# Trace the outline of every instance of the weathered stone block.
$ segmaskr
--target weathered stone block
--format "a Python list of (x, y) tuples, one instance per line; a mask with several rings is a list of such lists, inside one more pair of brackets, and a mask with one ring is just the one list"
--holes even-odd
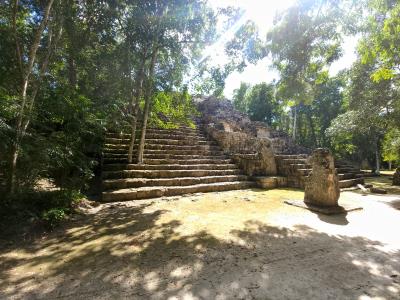
[(208, 126), (206, 129), (207, 133), (223, 148), (224, 152), (233, 155), (236, 162), (240, 168), (244, 170), (245, 174), (250, 176), (257, 175), (277, 175), (277, 169), (271, 141), (268, 139), (263, 139), (251, 136), (243, 132), (229, 132), (221, 130)]
[(266, 189), (271, 189), (281, 187), (286, 187), (287, 185), (287, 179), (286, 177), (272, 176), (270, 177), (255, 177), (254, 179), (256, 182), (258, 187)]
[(400, 186), (400, 168), (397, 168), (393, 176), (393, 180), (392, 184), (395, 185)]
[(313, 153), (310, 159), (310, 162), (312, 166), (312, 171), (306, 179), (305, 182), (305, 189), (304, 202), (311, 205), (327, 207), (337, 207), (340, 194), (339, 184), (333, 157), (329, 150), (324, 148), (317, 148)]
[(370, 190), (371, 193), (382, 194), (387, 194), (387, 191), (384, 189), (375, 187), (371, 187)]

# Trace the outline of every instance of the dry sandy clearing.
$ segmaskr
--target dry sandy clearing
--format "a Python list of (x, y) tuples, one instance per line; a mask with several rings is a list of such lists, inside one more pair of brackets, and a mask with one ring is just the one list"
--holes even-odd
[(339, 216), (324, 216), (282, 203), (287, 199), (301, 199), (304, 192), (288, 189), (267, 191), (257, 190), (233, 191), (173, 198), (102, 205), (68, 223), (61, 229), (44, 238), (28, 244), (23, 242), (3, 249), (0, 253), (0, 299), (244, 299), (400, 299), (400, 195), (364, 196), (351, 192), (342, 193), (340, 201), (361, 205), (363, 210)]

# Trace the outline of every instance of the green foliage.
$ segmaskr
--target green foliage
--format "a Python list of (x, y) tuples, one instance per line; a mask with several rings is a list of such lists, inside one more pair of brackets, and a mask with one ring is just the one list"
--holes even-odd
[[(19, 146), (17, 165), (17, 181), (21, 189), (32, 187), (39, 177), (49, 177), (61, 188), (82, 190), (92, 176), (100, 155), (105, 128), (119, 131), (125, 126), (132, 113), (132, 101), (142, 81), (143, 91), (137, 100), (152, 99), (150, 122), (153, 126), (172, 128), (182, 123), (193, 127), (191, 117), (197, 114), (188, 91), (182, 87), (184, 82), (194, 86), (191, 91), (222, 96), (227, 76), (270, 55), (280, 78), (277, 84), (261, 83), (251, 87), (243, 82), (234, 93), (234, 106), (254, 119), (294, 134), (297, 141), (310, 147), (329, 146), (342, 156), (350, 156), (354, 158), (371, 157), (381, 148), (385, 160), (398, 160), (397, 140), (400, 123), (399, 71), (400, 65), (400, 3), (395, 0), (316, 0), (299, 1), (276, 17), (273, 27), (265, 38), (260, 36), (257, 26), (251, 21), (242, 22), (243, 11), (230, 7), (214, 12), (203, 0), (141, 1), (54, 1), (48, 21), (40, 37), (37, 55), (33, 63), (27, 94), (28, 103), (24, 106), (21, 84), (28, 66), (30, 51), (48, 1), (17, 1), (14, 33), (12, 1), (0, 1), (0, 167), (8, 172), (12, 166), (10, 158), (15, 145)], [(343, 34), (359, 33), (358, 61), (337, 77), (330, 77), (329, 68), (342, 54)], [(210, 54), (202, 56), (202, 48), (214, 41), (222, 42), (228, 59), (216, 66), (210, 63)], [(20, 116), (26, 122), (26, 132), (19, 137), (18, 121)], [(157, 53), (153, 75), (149, 72), (151, 51)], [(63, 214), (52, 210), (45, 217), (55, 221)], [(225, 35), (231, 27), (237, 29), (227, 41)], [(17, 42), (21, 45), (22, 60), (18, 59)], [(224, 28), (223, 32), (216, 32), (218, 24)], [(48, 65), (44, 64), (48, 53), (49, 57)], [(52, 205), (49, 209), (63, 208)], [(144, 72), (138, 72), (142, 65)]]
[(268, 42), (268, 48), (272, 55), (273, 61), (273, 66), (280, 72), (280, 80), (278, 86), (278, 93), (280, 97), (286, 100), (292, 100), (299, 104), (310, 104), (315, 97), (316, 91), (315, 92), (316, 85), (321, 84), (327, 77), (326, 67), (336, 60), (341, 56), (341, 33), (338, 29), (342, 27), (341, 21), (343, 19), (343, 11), (336, 1), (322, 0), (318, 1), (299, 1), (276, 18), (274, 27), (268, 34), (267, 38)]
[(66, 213), (64, 209), (60, 208), (54, 208), (44, 212), (42, 216), (42, 220), (45, 221), (47, 227), (51, 229), (57, 227), (66, 217)]
[(383, 137), (390, 123), (390, 108), (393, 102), (393, 98), (395, 94), (391, 87), (392, 83), (388, 80), (374, 81), (371, 78), (375, 68), (374, 64), (364, 64), (356, 62), (348, 74), (349, 82), (346, 88), (346, 95), (348, 103), (348, 111), (337, 117), (327, 131), (328, 136), (332, 139), (332, 144), (337, 152), (344, 156), (347, 154), (351, 156), (356, 156), (359, 161), (364, 157), (374, 157), (376, 151), (379, 151)]
[(239, 88), (234, 90), (233, 93), (233, 101), (234, 107), (238, 110), (242, 112), (247, 112), (248, 106), (247, 99), (246, 95), (247, 95), (249, 88), (250, 90), (250, 85), (246, 83), (242, 82), (241, 83)]
[(157, 93), (153, 101), (153, 107), (152, 109), (150, 123), (157, 127), (164, 128), (176, 128), (180, 125), (186, 125), (194, 128), (195, 126), (192, 120), (192, 117), (198, 115), (197, 111), (190, 95), (185, 91), (183, 92), (161, 92)]
[[(63, 188), (84, 189), (91, 177), (100, 157), (104, 130), (122, 130), (131, 114), (131, 99), (135, 91), (138, 67), (142, 64), (148, 69), (149, 51), (157, 39), (158, 59), (154, 78), (144, 78), (144, 87), (151, 81), (154, 87), (150, 97), (157, 98), (150, 121), (161, 126), (174, 126), (178, 123), (189, 123), (188, 116), (194, 112), (188, 92), (180, 93), (184, 75), (191, 65), (201, 54), (201, 49), (214, 35), (216, 21), (214, 11), (209, 8), (206, 2), (198, 0), (194, 1), (92, 1), (80, 3), (69, 1), (54, 1), (48, 20), (41, 37), (27, 92), (28, 105), (22, 107), (21, 82), (22, 77), (18, 61), (15, 37), (17, 34), (23, 56), (22, 69), (27, 70), (28, 58), (36, 30), (40, 25), (48, 1), (17, 1), (16, 16), (16, 34), (13, 27), (13, 1), (0, 2), (0, 137), (0, 166), (8, 172), (12, 165), (10, 158), (15, 144), (19, 147), (16, 172), (17, 183), (21, 189), (32, 187), (38, 178), (47, 177)], [(21, 139), (17, 138), (19, 116), (28, 121), (26, 130)], [(59, 38), (49, 48), (51, 33), (60, 32)], [(40, 75), (47, 53), (51, 53), (47, 64)], [(162, 114), (169, 120), (165, 123)]]
[(233, 71), (234, 70), (242, 71), (246, 67), (248, 63), (255, 63), (259, 60), (265, 57), (267, 53), (265, 45), (261, 39), (259, 38), (258, 29), (254, 22), (249, 20), (239, 28), (235, 33), (232, 39), (228, 41), (225, 45), (225, 53), (229, 56), (230, 60), (227, 66), (229, 68)]
[(39, 191), (35, 190), (25, 190), (16, 194), (6, 196), (4, 200), (0, 202), (0, 227), (4, 227), (4, 231), (9, 224), (18, 223), (24, 223), (30, 220), (34, 222), (38, 222), (42, 221), (47, 228), (51, 229), (58, 225), (72, 213), (83, 197), (78, 190)]
[(360, 135), (360, 131), (357, 131), (358, 128), (355, 121), (360, 119), (358, 112), (354, 111), (348, 111), (340, 115), (336, 118), (332, 122), (330, 127), (325, 132), (328, 137), (331, 138), (332, 144), (334, 151), (342, 156), (347, 154), (352, 155), (355, 153), (356, 149), (353, 139), (355, 135)]
[(387, 132), (384, 138), (382, 148), (383, 149), (382, 153), (384, 161), (400, 163), (400, 130), (397, 128), (393, 128)]
[(366, 64), (377, 63), (377, 67), (371, 75), (371, 78), (375, 81), (394, 79), (398, 78), (398, 69), (400, 65), (400, 49), (398, 46), (400, 43), (400, 4), (398, 1), (390, 0), (368, 0), (369, 19), (365, 26), (367, 33), (365, 37), (359, 45), (359, 52), (361, 56), (362, 63)]
[(381, 148), (384, 160), (393, 161), (398, 160), (397, 137), (397, 127), (399, 123), (399, 83), (397, 74), (400, 63), (398, 59), (399, 53), (399, 33), (400, 7), (398, 1), (384, 0), (367, 0), (366, 12), (369, 16), (364, 23), (362, 27), (364, 34), (358, 46), (358, 59), (348, 72), (348, 82), (345, 91), (348, 112), (338, 117), (327, 132), (332, 137), (334, 147), (342, 149), (342, 153), (346, 152), (346, 146), (351, 147), (351, 153), (356, 154), (360, 157), (372, 157), (379, 154)]
[(269, 125), (274, 127), (278, 127), (280, 123), (280, 118), (282, 114), (282, 105), (277, 100), (275, 96), (275, 86), (272, 84), (262, 83), (251, 86), (242, 82), (240, 88), (234, 91), (233, 101), (235, 108), (248, 114), (251, 120), (264, 122)]
[[(209, 95), (211, 94), (217, 97), (223, 96), (223, 92), (225, 87), (225, 81), (229, 75), (236, 71), (242, 72), (247, 65), (256, 63), (268, 54), (265, 43), (259, 36), (259, 29), (253, 21), (247, 20), (245, 23), (240, 25), (234, 33), (232, 38), (224, 43), (224, 50), (227, 57), (227, 60), (217, 65), (217, 66), (209, 64), (209, 55), (204, 58), (197, 67), (197, 72), (194, 90), (198, 93)], [(228, 19), (225, 22), (225, 27), (235, 27), (236, 23), (243, 17), (243, 11), (229, 8), (222, 11), (222, 15)], [(221, 38), (216, 43), (224, 41), (224, 36), (218, 36), (215, 38)]]
[(245, 101), (248, 103), (248, 113), (251, 119), (255, 121), (261, 121), (271, 126), (278, 122), (279, 114), (279, 104), (276, 100), (274, 93), (274, 85), (270, 84), (261, 83), (253, 86), (246, 97), (249, 100)]

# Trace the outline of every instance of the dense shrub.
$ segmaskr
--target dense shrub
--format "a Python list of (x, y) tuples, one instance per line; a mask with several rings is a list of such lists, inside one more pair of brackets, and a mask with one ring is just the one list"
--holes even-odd
[(7, 196), (4, 200), (0, 202), (0, 227), (6, 228), (11, 224), (23, 222), (41, 222), (46, 228), (51, 229), (58, 225), (71, 214), (76, 206), (81, 201), (82, 196), (78, 191), (74, 190), (42, 191), (27, 190), (11, 196)]

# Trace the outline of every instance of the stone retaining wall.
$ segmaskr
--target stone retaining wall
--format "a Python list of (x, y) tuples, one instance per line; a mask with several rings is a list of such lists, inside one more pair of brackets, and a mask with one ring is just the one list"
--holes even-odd
[(276, 175), (277, 171), (274, 154), (271, 141), (269, 139), (253, 137), (246, 133), (242, 132), (232, 132), (216, 129), (212, 123), (204, 126), (205, 131), (220, 145), (224, 152), (232, 156), (235, 161), (244, 172), (247, 175), (251, 176), (272, 175)]
[(244, 114), (234, 109), (233, 105), (230, 101), (217, 99), (213, 97), (210, 97), (200, 100), (198, 107), (203, 116), (202, 120), (204, 125), (204, 131), (219, 144), (225, 153), (230, 155), (245, 173), (250, 176), (265, 176), (276, 175), (277, 171), (272, 140), (268, 138), (270, 129), (264, 124), (257, 122), (253, 122)]

